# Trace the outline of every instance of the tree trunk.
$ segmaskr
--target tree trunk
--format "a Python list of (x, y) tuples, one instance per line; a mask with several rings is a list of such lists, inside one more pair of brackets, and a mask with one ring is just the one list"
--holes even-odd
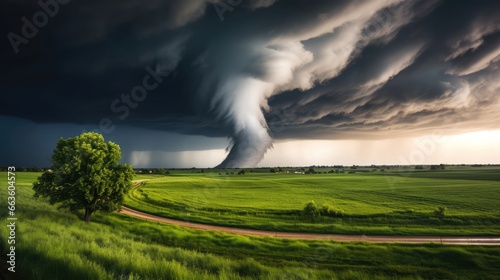
[(86, 223), (90, 222), (91, 218), (92, 210), (91, 212), (90, 208), (85, 208), (85, 219), (84, 217)]

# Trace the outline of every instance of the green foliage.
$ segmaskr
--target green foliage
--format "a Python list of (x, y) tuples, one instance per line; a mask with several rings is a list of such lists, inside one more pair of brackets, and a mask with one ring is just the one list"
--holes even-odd
[(41, 175), (33, 185), (34, 197), (48, 197), (50, 204), (61, 203), (60, 207), (74, 211), (85, 208), (85, 221), (90, 222), (91, 214), (97, 211), (109, 212), (119, 209), (123, 202), (124, 195), (130, 188), (134, 173), (131, 166), (119, 164), (121, 158), (120, 147), (112, 142), (106, 143), (102, 135), (90, 131), (74, 138), (65, 139), (61, 138), (58, 142), (52, 158), (52, 168)]
[(315, 202), (313, 201), (309, 201), (305, 206), (303, 210), (304, 215), (313, 219), (313, 220), (320, 216), (320, 212)]
[(442, 219), (446, 216), (446, 212), (447, 208), (443, 206), (439, 206), (434, 212), (435, 216), (438, 218)]
[(167, 175), (171, 173), (169, 171), (162, 168), (157, 168), (155, 169), (154, 169), (152, 173), (157, 174), (163, 175)]
[(322, 216), (336, 217), (340, 217), (343, 216), (344, 212), (341, 210), (334, 207), (327, 203), (323, 203), (321, 207), (320, 212)]

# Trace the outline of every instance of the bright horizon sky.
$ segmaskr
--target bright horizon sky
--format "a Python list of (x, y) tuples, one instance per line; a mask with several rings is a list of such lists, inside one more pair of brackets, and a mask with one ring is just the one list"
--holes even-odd
[[(421, 137), (378, 140), (306, 140), (276, 141), (273, 148), (267, 152), (263, 160), (259, 163), (257, 167), (288, 166), (335, 165), (383, 165), (452, 164), (500, 164), (500, 130), (493, 131), (483, 131), (447, 136), (430, 135)], [(136, 151), (131, 153), (130, 163), (137, 167), (196, 168), (212, 168), (225, 157), (226, 153), (224, 149), (211, 149), (200, 151), (166, 152), (158, 151)]]
[[(441, 136), (430, 134), (426, 136), (375, 140), (275, 140), (272, 148), (265, 155), (257, 167), (328, 165), (372, 165), (431, 164), (500, 164), (500, 130), (488, 130), (445, 136)], [(126, 127), (120, 127), (113, 133), (104, 135), (106, 141), (113, 141), (121, 146), (123, 162), (139, 167), (190, 168), (213, 168), (228, 155), (224, 148), (228, 146), (228, 139), (217, 137), (212, 138), (204, 136), (188, 135)], [(17, 129), (11, 130), (12, 139), (3, 138), (4, 143), (0, 147), (0, 165), (11, 165), (31, 167), (37, 166), (44, 167), (50, 166), (50, 159), (58, 139), (73, 137), (85, 131), (90, 131), (92, 127), (59, 124), (41, 125), (14, 119), (0, 118), (0, 126), (8, 126), (12, 123), (17, 123)]]

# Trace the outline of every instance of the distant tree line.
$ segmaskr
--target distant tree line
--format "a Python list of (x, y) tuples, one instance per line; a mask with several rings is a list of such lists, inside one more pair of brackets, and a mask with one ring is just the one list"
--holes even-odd
[(166, 175), (170, 174), (170, 171), (167, 170), (162, 168), (135, 168), (134, 171), (137, 174), (153, 174)]
[[(445, 170), (446, 168), (444, 164), (439, 164), (441, 165), (432, 165), (428, 168), (431, 170)], [(417, 170), (423, 170), (426, 168), (422, 165), (416, 165), (414, 168)]]
[[(42, 172), (49, 169), (47, 166), (47, 168), (35, 167), (20, 167), (16, 166), (16, 172)], [(0, 171), (7, 171), (8, 169), (8, 167), (6, 166), (1, 166), (0, 169)]]
[(439, 164), (441, 165), (431, 165), (430, 169), (433, 170), (445, 170), (445, 165), (443, 164)]

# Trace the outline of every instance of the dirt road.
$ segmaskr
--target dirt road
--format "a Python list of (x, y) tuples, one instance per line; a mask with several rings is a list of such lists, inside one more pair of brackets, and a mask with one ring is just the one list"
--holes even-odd
[(302, 233), (278, 232), (226, 227), (195, 223), (156, 216), (131, 209), (123, 206), (121, 213), (127, 215), (147, 220), (169, 224), (177, 225), (194, 229), (216, 231), (235, 234), (272, 237), (294, 239), (321, 240), (329, 240), (341, 242), (357, 242), (380, 243), (435, 243), (461, 245), (500, 245), (500, 237), (432, 237), (410, 236), (371, 236), (324, 234)]

